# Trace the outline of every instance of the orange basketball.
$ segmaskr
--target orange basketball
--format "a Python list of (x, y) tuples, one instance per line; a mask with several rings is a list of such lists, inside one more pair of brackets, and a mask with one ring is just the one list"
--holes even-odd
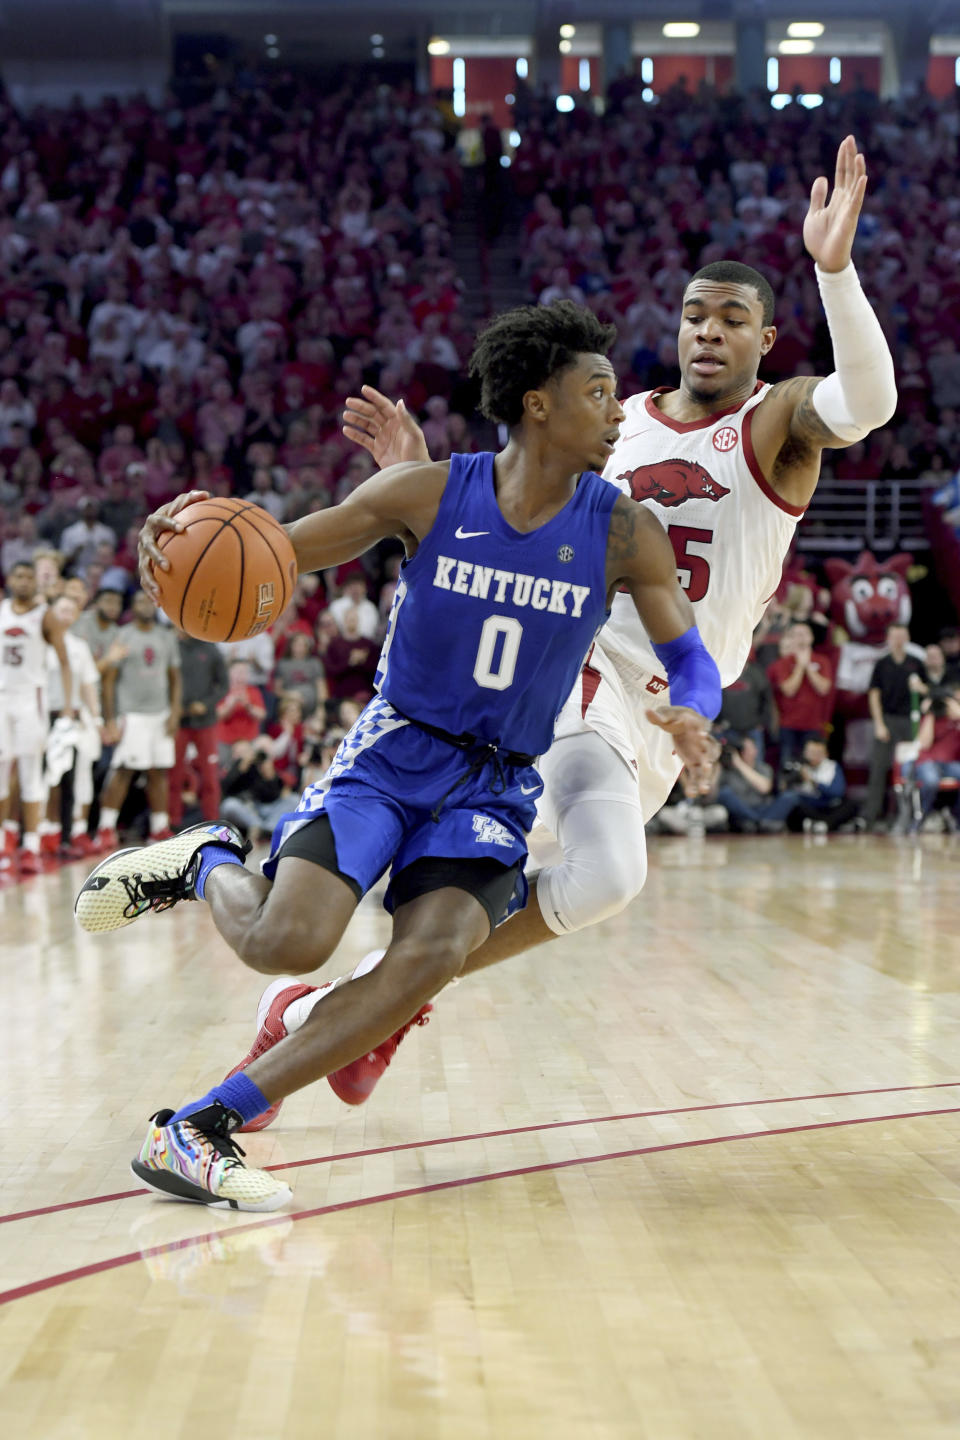
[(164, 532), (157, 543), (170, 565), (169, 571), (156, 566), (154, 573), (160, 592), (161, 608), (177, 626), (195, 638), (213, 641), (238, 641), (257, 635), (275, 622), (290, 601), (298, 574), (293, 548), (283, 528), (265, 509), (251, 502), (225, 497), (196, 502), (184, 508), (176, 517), (186, 528), (180, 533)]

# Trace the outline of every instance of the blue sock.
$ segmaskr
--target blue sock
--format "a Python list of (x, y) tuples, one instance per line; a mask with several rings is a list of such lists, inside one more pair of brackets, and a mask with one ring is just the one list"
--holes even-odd
[(205, 886), (208, 876), (215, 867), (225, 864), (243, 865), (243, 859), (225, 846), (212, 843), (201, 847), (200, 854), (201, 858), (199, 871), (194, 887), (195, 894), (200, 900), (205, 898)]
[(181, 1107), (167, 1123), (185, 1119), (218, 1101), (228, 1108), (240, 1114), (244, 1122), (251, 1120), (269, 1108), (271, 1103), (245, 1072), (241, 1071), (212, 1088), (206, 1095)]

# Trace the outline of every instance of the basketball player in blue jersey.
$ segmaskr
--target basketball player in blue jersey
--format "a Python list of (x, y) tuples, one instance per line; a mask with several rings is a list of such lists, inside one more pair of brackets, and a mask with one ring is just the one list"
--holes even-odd
[[(658, 717), (688, 766), (705, 776), (712, 756), (709, 722), (721, 703), (718, 673), (699, 636), (677, 579), (674, 554), (658, 521), (595, 474), (611, 455), (623, 414), (607, 352), (615, 335), (589, 312), (565, 303), (549, 308), (522, 307), (496, 318), (478, 340), (472, 362), (486, 416), (510, 427), (507, 447), (497, 455), (453, 456), (448, 464), (398, 465), (369, 480), (341, 504), (288, 527), (301, 573), (351, 560), (387, 535), (401, 535), (407, 554), (378, 673), (378, 692), (342, 743), (328, 772), (278, 825), (262, 876), (246, 870), (241, 838), (226, 825), (203, 825), (160, 844), (115, 854), (93, 870), (78, 895), (75, 913), (88, 931), (109, 931), (184, 899), (206, 899), (219, 932), (246, 964), (265, 974), (312, 972), (332, 954), (361, 896), (390, 868), (386, 906), (393, 914), (392, 942), (377, 969), (338, 987), (323, 1006), (323, 1024), (309, 1023), (193, 1103), (157, 1113), (132, 1169), (147, 1185), (173, 1196), (234, 1209), (269, 1211), (285, 1203), (291, 1191), (269, 1174), (243, 1166), (230, 1132), (390, 1037), (452, 979), (498, 921), (526, 900), (525, 842), (542, 786), (533, 761), (550, 746), (555, 720), (617, 589), (626, 587), (669, 675), (673, 701)], [(165, 564), (156, 542), (196, 491), (149, 517), (141, 534), (142, 584), (155, 593), (153, 566)]]

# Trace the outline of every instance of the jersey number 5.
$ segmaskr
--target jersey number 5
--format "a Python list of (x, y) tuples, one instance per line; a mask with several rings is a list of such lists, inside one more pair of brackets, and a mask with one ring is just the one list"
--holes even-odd
[(15, 668), (21, 666), (23, 662), (22, 646), (15, 644), (6, 644), (3, 650), (3, 664), (11, 668)]
[(699, 601), (707, 593), (710, 577), (710, 565), (707, 557), (690, 550), (691, 545), (709, 546), (713, 539), (713, 530), (677, 525), (669, 525), (667, 530), (674, 550), (681, 587), (686, 591), (688, 599), (692, 602)]

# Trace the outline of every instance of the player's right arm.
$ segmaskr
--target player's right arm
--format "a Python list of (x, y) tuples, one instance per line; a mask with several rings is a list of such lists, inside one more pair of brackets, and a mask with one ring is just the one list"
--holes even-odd
[(394, 465), (369, 478), (337, 506), (310, 514), (285, 527), (293, 545), (300, 574), (315, 571), (356, 558), (384, 537), (395, 536), (402, 539), (409, 555), (426, 535), (434, 523), (448, 475), (448, 464), (418, 462)]
[[(370, 478), (339, 505), (306, 516), (285, 527), (294, 548), (299, 573), (305, 573), (350, 561), (387, 536), (399, 536), (411, 554), (433, 525), (448, 474), (448, 464), (399, 464)], [(185, 506), (205, 497), (205, 492), (195, 491), (182, 495), (149, 516), (141, 529), (139, 543), (140, 584), (157, 604), (160, 598), (153, 571), (157, 567), (165, 569), (170, 565), (156, 543), (165, 531), (182, 531), (184, 525), (175, 517)]]

